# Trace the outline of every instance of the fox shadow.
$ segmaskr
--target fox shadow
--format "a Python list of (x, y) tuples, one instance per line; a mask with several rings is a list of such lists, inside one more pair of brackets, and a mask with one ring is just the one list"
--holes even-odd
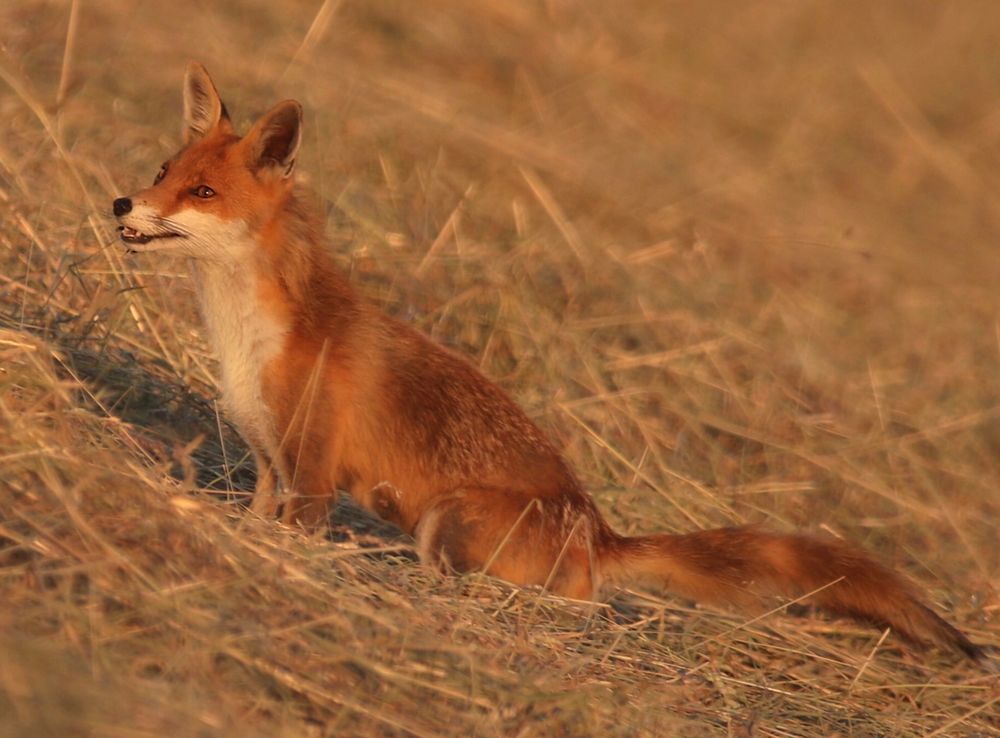
[[(143, 358), (106, 340), (64, 329), (60, 321), (40, 321), (34, 324), (0, 313), (0, 323), (40, 336), (61, 354), (61, 370), (67, 378), (83, 383), (77, 401), (119, 419), (128, 426), (130, 438), (141, 447), (150, 460), (170, 476), (245, 511), (251, 503), (256, 479), (253, 457), (237, 430), (225, 417), (211, 386), (195, 387), (179, 376), (167, 362)], [(340, 494), (329, 519), (329, 537), (333, 540), (355, 539), (362, 546), (404, 545), (412, 540), (396, 527), (357, 505), (347, 494)], [(416, 559), (405, 549), (393, 555)]]

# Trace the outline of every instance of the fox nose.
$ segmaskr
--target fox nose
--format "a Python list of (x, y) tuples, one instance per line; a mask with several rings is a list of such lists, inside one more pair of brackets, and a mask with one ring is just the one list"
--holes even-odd
[(116, 198), (113, 203), (113, 209), (114, 215), (119, 217), (129, 213), (132, 209), (132, 203), (130, 198)]

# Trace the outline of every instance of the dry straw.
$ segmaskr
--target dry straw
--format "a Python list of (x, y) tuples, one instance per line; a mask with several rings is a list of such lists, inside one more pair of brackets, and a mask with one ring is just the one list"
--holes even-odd
[(742, 618), (629, 592), (598, 608), (476, 577), (440, 577), (416, 565), (409, 541), (344, 503), (332, 538), (309, 538), (244, 511), (253, 480), (243, 444), (216, 410), (213, 371), (183, 263), (123, 256), (106, 209), (111, 198), (148, 181), (177, 144), (181, 70), (191, 57), (207, 63), (240, 124), (282, 97), (298, 97), (308, 109), (303, 167), (327, 208), (332, 247), (366, 296), (472, 357), (558, 438), (611, 519), (628, 533), (746, 522), (829, 531), (865, 545), (912, 576), (977, 641), (997, 645), (1000, 495), (1000, 210), (997, 206), (1000, 134), (996, 89), (1000, 9), (931, 3), (660, 3), (396, 2), (236, 3), (11, 0), (0, 9), (0, 736), (663, 736), (983, 736), (1000, 734), (995, 677), (939, 653), (916, 653), (888, 634), (814, 616)]

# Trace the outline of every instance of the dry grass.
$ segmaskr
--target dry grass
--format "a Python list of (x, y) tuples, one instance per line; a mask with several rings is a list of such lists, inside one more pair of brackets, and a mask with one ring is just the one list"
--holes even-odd
[(0, 736), (337, 736), (1000, 735), (997, 679), (943, 653), (920, 654), (847, 622), (776, 615), (755, 621), (630, 595), (595, 610), (479, 578), (435, 578), (413, 563), (407, 543), (347, 506), (338, 540), (313, 540), (243, 513), (238, 503), (253, 481), (239, 439), (215, 413), (212, 367), (183, 265), (151, 257), (126, 259), (114, 242), (109, 200), (148, 181), (177, 143), (183, 63), (204, 60), (242, 124), (283, 96), (299, 97), (308, 110), (304, 169), (328, 205), (331, 235), (343, 265), (369, 297), (471, 355), (558, 437), (611, 518), (622, 531), (679, 530), (745, 521), (828, 530), (866, 545), (919, 581), (956, 623), (982, 643), (1000, 643), (1000, 289), (1000, 96), (1000, 5), (943, 2), (595, 3), (462, 1), (150, 2), (9, 0), (0, 17)]

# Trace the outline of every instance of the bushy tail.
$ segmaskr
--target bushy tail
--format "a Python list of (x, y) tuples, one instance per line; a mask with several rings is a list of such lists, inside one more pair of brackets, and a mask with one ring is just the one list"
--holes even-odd
[(828, 611), (892, 629), (912, 642), (953, 648), (976, 660), (985, 658), (984, 650), (924, 605), (913, 585), (853, 546), (836, 539), (769, 533), (750, 526), (708, 530), (682, 535), (657, 535), (631, 538), (613, 537), (600, 550), (601, 571), (606, 579), (621, 585), (643, 582), (701, 602), (718, 605), (749, 605), (771, 595), (794, 599), (815, 591), (806, 601)]

